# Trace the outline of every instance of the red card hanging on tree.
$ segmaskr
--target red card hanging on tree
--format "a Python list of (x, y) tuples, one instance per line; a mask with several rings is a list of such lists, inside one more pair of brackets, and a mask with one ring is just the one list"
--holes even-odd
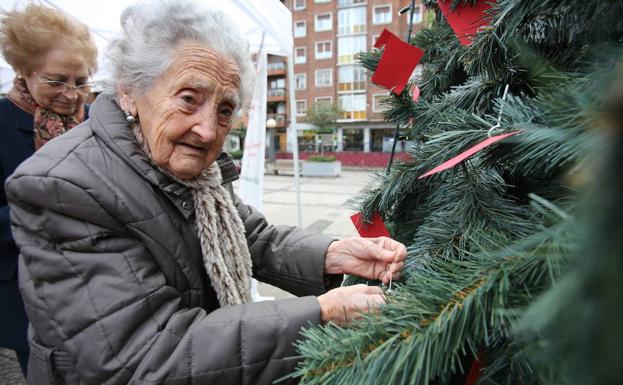
[(488, 24), (491, 18), (484, 12), (491, 7), (491, 3), (495, 3), (495, 0), (480, 0), (473, 6), (467, 4), (459, 3), (455, 9), (451, 10), (451, 6), (452, 0), (439, 0), (438, 5), (442, 13), (445, 17), (462, 45), (470, 45), (479, 28)]
[(383, 236), (390, 237), (390, 234), (385, 225), (379, 213), (375, 212), (370, 222), (365, 221), (361, 212), (351, 215), (351, 220), (358, 232), (361, 237), (374, 238)]
[(401, 40), (395, 35), (385, 29), (379, 37), (374, 46), (378, 48), (385, 44), (385, 47), (378, 65), (371, 79), (373, 83), (386, 88), (393, 92), (397, 95), (401, 94), (410, 76), (424, 54), (422, 50)]
[(376, 48), (380, 48), (386, 44), (390, 37), (391, 36), (395, 36), (390, 31), (385, 28), (379, 36), (374, 44), (375, 49)]
[(473, 147), (467, 150), (455, 157), (441, 164), (417, 178), (420, 179), (433, 175), (455, 166), (478, 152), (491, 145), (501, 140), (506, 138), (523, 132), (522, 130), (517, 130), (519, 131), (515, 131), (491, 137), (487, 139)]
[(473, 360), (467, 375), (465, 385), (475, 385), (480, 378), (482, 368), (481, 361), (481, 354), (479, 354), (478, 357)]
[(412, 100), (417, 103), (419, 101), (420, 95), (420, 90), (418, 86), (414, 84), (411, 88)]

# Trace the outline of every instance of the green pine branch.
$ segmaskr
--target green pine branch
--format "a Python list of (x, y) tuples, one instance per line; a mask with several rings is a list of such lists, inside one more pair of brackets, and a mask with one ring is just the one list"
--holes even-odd
[[(303, 360), (293, 375), (304, 384), (448, 384), (454, 374), (466, 372), (466, 358), (483, 355), (485, 367), (478, 384), (568, 384), (578, 371), (562, 361), (567, 343), (558, 343), (556, 330), (572, 313), (560, 308), (573, 306), (570, 298), (584, 298), (581, 273), (569, 273), (587, 228), (581, 192), (609, 142), (600, 127), (604, 109), (610, 108), (611, 88), (623, 55), (623, 3), (598, 0), (497, 0), (490, 10), (491, 27), (482, 29), (470, 46), (461, 46), (433, 0), (423, 2), (434, 9), (437, 21), (429, 28), (416, 33), (411, 42), (425, 51), (422, 74), (412, 79), (401, 95), (387, 96), (384, 118), (413, 139), (412, 160), (394, 165), (389, 175), (377, 175), (375, 184), (356, 198), (365, 216), (380, 212), (394, 237), (407, 245), (409, 254), (403, 276), (380, 315), (369, 315), (348, 329), (330, 326), (307, 329), (297, 347)], [(419, 176), (493, 135), (519, 130), (523, 132), (486, 148), (454, 168), (421, 180)], [(373, 73), (383, 52), (375, 50), (358, 55), (362, 65)], [(416, 104), (409, 94), (410, 84), (418, 84), (422, 95)], [(599, 324), (582, 312), (576, 316), (591, 325)], [(598, 293), (595, 277), (583, 278)], [(471, 0), (453, 0), (453, 6), (475, 3)], [(501, 100), (507, 84), (510, 90), (506, 100)], [(352, 276), (347, 283), (362, 282)], [(611, 257), (609, 266), (617, 271)]]
[[(564, 257), (573, 243), (560, 243), (561, 233), (569, 238), (574, 228), (572, 218), (567, 216), (560, 223), (534, 234), (510, 248), (504, 248), (493, 254), (472, 254), (461, 260), (449, 260), (432, 258), (417, 262), (417, 266), (390, 297), (390, 302), (381, 317), (368, 316), (353, 328), (347, 329), (331, 325), (321, 328), (308, 329), (304, 332), (305, 340), (297, 345), (305, 360), (293, 376), (301, 376), (301, 384), (427, 384), (434, 379), (446, 379), (451, 373), (466, 371), (461, 365), (463, 355), (475, 356), (481, 347), (497, 345), (511, 336), (514, 322), (524, 307), (557, 279), (564, 270)], [(555, 216), (548, 207), (542, 206), (551, 216)], [(419, 259), (410, 251), (410, 258)]]

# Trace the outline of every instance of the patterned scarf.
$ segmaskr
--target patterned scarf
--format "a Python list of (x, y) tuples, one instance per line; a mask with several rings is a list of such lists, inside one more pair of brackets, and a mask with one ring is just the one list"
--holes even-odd
[(35, 101), (27, 87), (26, 81), (21, 77), (15, 77), (12, 88), (7, 96), (10, 100), (20, 108), (34, 116), (34, 136), (35, 150), (37, 150), (50, 140), (62, 134), (81, 123), (84, 119), (84, 104), (80, 103), (76, 111), (71, 115), (66, 116), (57, 114), (51, 111), (40, 107)]
[[(222, 184), (222, 178), (220, 168), (216, 162), (194, 179), (186, 181), (180, 180), (167, 171), (150, 162), (159, 170), (179, 183), (190, 188), (192, 193), (195, 206), (195, 219), (205, 268), (221, 306), (234, 305), (251, 302), (250, 285), (252, 274), (252, 262), (245, 236), (245, 229), (234, 204), (231, 196)], [(137, 141), (151, 162), (152, 156), (138, 123), (131, 125)]]

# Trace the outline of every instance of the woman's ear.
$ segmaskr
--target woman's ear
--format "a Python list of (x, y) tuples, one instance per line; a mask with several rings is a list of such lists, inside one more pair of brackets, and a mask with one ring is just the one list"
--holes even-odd
[(131, 95), (120, 87), (117, 87), (117, 93), (119, 96), (119, 102), (121, 109), (125, 112), (129, 112), (133, 116), (137, 116), (137, 111), (136, 104), (134, 100)]

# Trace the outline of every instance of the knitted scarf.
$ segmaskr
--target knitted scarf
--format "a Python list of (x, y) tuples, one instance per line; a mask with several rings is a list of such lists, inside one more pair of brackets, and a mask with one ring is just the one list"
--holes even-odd
[(221, 306), (243, 304), (251, 301), (250, 286), (252, 275), (252, 263), (245, 236), (245, 229), (230, 195), (222, 183), (220, 168), (216, 162), (193, 179), (185, 181), (177, 178), (169, 172), (154, 164), (147, 144), (144, 139), (138, 123), (131, 126), (137, 140), (152, 163), (160, 171), (181, 184), (190, 188), (193, 196), (195, 207), (195, 219), (202, 252), (204, 266)]
[(84, 119), (84, 106), (82, 102), (79, 106), (72, 115), (65, 116), (57, 114), (38, 105), (35, 101), (27, 87), (25, 79), (16, 76), (13, 83), (13, 87), (9, 92), (7, 96), (10, 100), (20, 108), (34, 116), (34, 138), (35, 150), (37, 150), (50, 140), (62, 134), (81, 123)]

